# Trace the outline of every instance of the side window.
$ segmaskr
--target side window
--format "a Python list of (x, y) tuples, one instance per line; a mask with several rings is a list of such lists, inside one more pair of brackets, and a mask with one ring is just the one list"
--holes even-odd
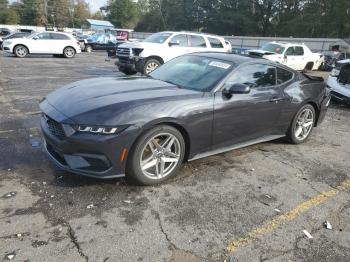
[(188, 46), (188, 39), (186, 35), (184, 34), (179, 34), (181, 35), (177, 35), (173, 37), (170, 41), (172, 43), (176, 43), (180, 44), (177, 46), (186, 47)]
[(228, 82), (231, 84), (243, 84), (247, 85), (252, 88), (267, 87), (276, 85), (276, 68), (272, 66), (263, 64), (255, 64), (251, 65), (247, 65), (240, 68), (229, 78)]
[(204, 48), (208, 47), (206, 45), (205, 39), (203, 37), (194, 35), (190, 35), (191, 48), (192, 47), (200, 48)]
[(286, 50), (285, 55), (288, 56), (294, 56), (295, 54), (295, 52), (294, 47), (290, 47)]
[(52, 39), (51, 36), (51, 34), (49, 33), (42, 33), (38, 35), (37, 34), (38, 39), (46, 40), (51, 39)]
[(277, 67), (277, 84), (281, 84), (286, 82), (292, 79), (294, 75), (293, 73), (284, 69)]
[(67, 36), (62, 34), (58, 34), (52, 33), (51, 34), (52, 39), (59, 40), (69, 40), (71, 39)]
[(215, 38), (208, 37), (208, 39), (212, 48), (223, 48), (223, 44), (222, 43), (219, 39)]
[(298, 56), (303, 56), (304, 54), (304, 50), (302, 46), (296, 46), (295, 49), (295, 55)]

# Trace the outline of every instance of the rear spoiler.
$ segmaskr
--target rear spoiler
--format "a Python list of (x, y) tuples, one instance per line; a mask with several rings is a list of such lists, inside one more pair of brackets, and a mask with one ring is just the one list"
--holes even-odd
[(313, 76), (307, 74), (303, 72), (302, 74), (308, 79), (312, 81), (323, 82), (324, 82), (324, 78), (323, 77)]

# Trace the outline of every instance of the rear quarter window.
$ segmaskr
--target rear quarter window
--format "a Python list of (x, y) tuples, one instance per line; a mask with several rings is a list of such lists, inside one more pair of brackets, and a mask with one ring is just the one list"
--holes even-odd
[(293, 80), (294, 73), (291, 72), (287, 70), (277, 67), (277, 84), (282, 84), (291, 80), (292, 78)]
[(215, 38), (212, 38), (208, 37), (208, 39), (212, 48), (223, 48), (223, 44), (222, 43), (219, 39)]
[(59, 40), (69, 40), (71, 39), (67, 36), (62, 34), (57, 34), (51, 33), (51, 35), (52, 39)]
[(204, 37), (195, 35), (190, 35), (190, 39), (191, 47), (201, 48), (205, 48), (207, 47)]

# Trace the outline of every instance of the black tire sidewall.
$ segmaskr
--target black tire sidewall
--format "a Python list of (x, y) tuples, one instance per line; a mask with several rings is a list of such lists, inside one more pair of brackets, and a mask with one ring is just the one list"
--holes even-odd
[[(23, 45), (18, 45), (15, 47), (15, 51), (14, 52), (16, 57), (23, 58), (27, 56), (29, 52), (27, 47), (26, 47)], [(17, 55), (17, 49), (20, 48), (21, 47), (25, 48), (26, 52), (26, 55), (25, 56), (21, 56)]]
[[(307, 141), (311, 135), (315, 124), (316, 118), (316, 114), (315, 109), (312, 105), (308, 104), (307, 104), (302, 107), (301, 107), (297, 113), (294, 117), (290, 127), (288, 136), (292, 143), (295, 144), (299, 144), (303, 143)], [(304, 140), (300, 140), (296, 138), (295, 133), (296, 124), (297, 120), (300, 115), (305, 109), (309, 109), (312, 110), (313, 113), (314, 123), (310, 132), (308, 135)]]
[[(66, 47), (63, 52), (63, 56), (66, 58), (74, 58), (76, 54), (76, 52), (74, 48), (70, 47)], [(66, 50), (68, 49), (72, 49), (74, 51), (74, 55), (72, 56), (66, 56)]]
[[(182, 163), (185, 155), (185, 142), (183, 137), (181, 133), (176, 128), (166, 125), (159, 125), (147, 131), (140, 136), (135, 143), (130, 153), (127, 164), (126, 173), (127, 178), (130, 182), (142, 185), (150, 186), (159, 184), (169, 179), (175, 175), (179, 167)], [(176, 136), (180, 143), (181, 149), (180, 158), (178, 163), (176, 167), (171, 174), (161, 179), (151, 179), (145, 176), (142, 171), (139, 161), (144, 147), (149, 140), (156, 135), (164, 132), (169, 133)]]

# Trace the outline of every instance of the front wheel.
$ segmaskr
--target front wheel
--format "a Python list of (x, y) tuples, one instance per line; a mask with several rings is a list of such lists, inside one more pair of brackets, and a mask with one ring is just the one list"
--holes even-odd
[(14, 53), (16, 57), (23, 58), (27, 56), (29, 52), (27, 48), (25, 46), (21, 45), (17, 45), (14, 49)]
[(130, 153), (130, 157), (127, 164), (127, 178), (139, 184), (146, 185), (156, 185), (166, 180), (175, 175), (176, 171), (183, 161), (185, 153), (185, 143), (182, 134), (176, 129), (170, 126), (162, 125), (153, 128), (142, 135), (137, 141)]
[(74, 48), (70, 47), (66, 47), (63, 52), (63, 56), (66, 58), (73, 58), (76, 54), (76, 52)]
[(161, 65), (161, 62), (156, 59), (148, 59), (145, 63), (144, 68), (144, 72), (142, 72), (146, 75), (150, 74), (152, 72)]
[(312, 132), (313, 128), (315, 124), (316, 117), (315, 110), (313, 106), (309, 104), (307, 104), (302, 107), (298, 112), (294, 118), (289, 130), (288, 135), (288, 136), (292, 143), (296, 144), (300, 144), (304, 142), (308, 139)]
[(94, 50), (93, 49), (91, 45), (87, 45), (85, 48), (85, 50), (86, 52), (90, 53)]

